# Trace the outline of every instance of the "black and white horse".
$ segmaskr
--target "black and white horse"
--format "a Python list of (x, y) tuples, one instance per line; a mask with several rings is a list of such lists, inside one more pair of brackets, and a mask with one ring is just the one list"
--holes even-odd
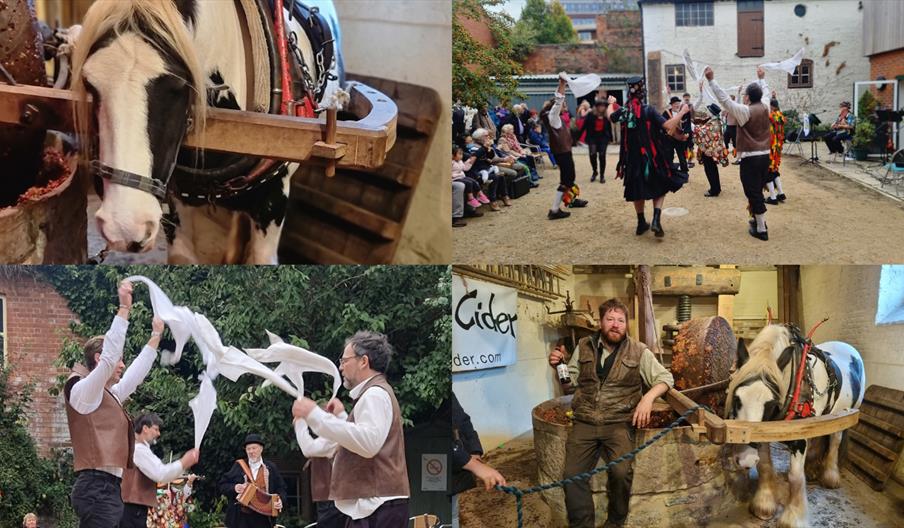
[[(76, 120), (83, 133), (91, 121), (97, 122), (98, 144), (83, 150), (92, 160), (95, 176), (103, 176), (102, 204), (95, 216), (99, 230), (112, 250), (142, 252), (153, 248), (162, 219), (168, 243), (169, 263), (274, 263), (288, 200), (290, 178), (299, 165), (211, 152), (200, 153), (180, 146), (190, 126), (203, 134), (207, 106), (277, 113), (281, 98), (278, 56), (274, 54), (272, 30), (265, 22), (270, 15), (268, 0), (97, 0), (89, 10), (75, 46), (72, 89), (93, 95), (94, 115), (78, 115)], [(330, 0), (305, 0), (306, 7), (295, 7), (294, 0), (285, 0), (286, 34), (291, 36), (289, 53), (304, 59), (306, 83), (317, 102), (327, 100), (336, 92), (342, 77), (336, 16)], [(309, 37), (314, 23), (326, 43)], [(171, 213), (164, 218), (163, 203), (168, 201)], [(329, 49), (325, 65), (323, 49)]]
[[(740, 343), (738, 349), (737, 369), (731, 378), (726, 405), (726, 418), (753, 422), (784, 420), (793, 390), (803, 341), (797, 328), (780, 325), (767, 325), (756, 337), (748, 349)], [(805, 380), (803, 401), (812, 402), (812, 416), (820, 416), (859, 407), (864, 397), (865, 379), (862, 360), (858, 351), (848, 344), (836, 340), (817, 345), (808, 355)], [(776, 510), (776, 488), (769, 443), (739, 447), (735, 460), (740, 466), (748, 469), (756, 466), (759, 474), (758, 486), (750, 507), (752, 513), (762, 519), (772, 518)], [(805, 467), (808, 440), (786, 441), (791, 453), (788, 478), (790, 487), (789, 497), (779, 522), (780, 527), (808, 527)], [(837, 488), (840, 484), (838, 465), (838, 450), (842, 437), (842, 431), (828, 436), (828, 449), (823, 460), (820, 481), (825, 488)]]

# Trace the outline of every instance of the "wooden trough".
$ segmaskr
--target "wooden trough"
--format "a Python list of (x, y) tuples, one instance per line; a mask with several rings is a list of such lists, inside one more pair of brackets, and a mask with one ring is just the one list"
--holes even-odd
[[(714, 414), (701, 409), (689, 417), (690, 425), (675, 428), (658, 441), (639, 453), (634, 462), (634, 476), (630, 507), (629, 526), (658, 528), (706, 525), (735, 509), (738, 502), (749, 500), (749, 491), (744, 484), (744, 477), (731, 460), (732, 448), (726, 444), (781, 441), (816, 437), (852, 427), (857, 422), (858, 410), (852, 410), (836, 415), (798, 420), (791, 422), (770, 422), (760, 423), (725, 420)], [(539, 404), (532, 412), (535, 449), (539, 483), (555, 482), (563, 478), (566, 439), (571, 426), (564, 417), (571, 404), (572, 396), (564, 396)], [(552, 525), (568, 526), (562, 487), (540, 492), (551, 511)], [(591, 477), (590, 483), (598, 520), (606, 517), (606, 476), (604, 472)], [(696, 402), (672, 388), (665, 397), (668, 406), (680, 413), (696, 406)], [(634, 445), (640, 445), (659, 433), (661, 429), (637, 429)], [(657, 403), (660, 408), (667, 404)]]

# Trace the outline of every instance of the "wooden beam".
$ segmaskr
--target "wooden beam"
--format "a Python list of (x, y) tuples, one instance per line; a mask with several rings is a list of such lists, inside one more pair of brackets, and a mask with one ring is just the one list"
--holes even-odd
[[(726, 443), (726, 422), (720, 417), (703, 409), (698, 409), (689, 420), (693, 425), (704, 428), (706, 435), (711, 442), (718, 444)], [(698, 404), (672, 387), (665, 395), (666, 400), (677, 413), (682, 414)]]
[(892, 462), (896, 460), (898, 456), (896, 452), (891, 450), (868, 437), (855, 429), (853, 429), (848, 432), (850, 439), (862, 445), (866, 448), (880, 456)]
[(867, 414), (863, 414), (861, 418), (863, 422), (888, 434), (896, 436), (898, 438), (904, 438), (904, 429), (903, 429), (883, 420)]
[[(203, 132), (194, 132), (186, 137), (184, 146), (292, 161), (308, 161), (312, 156), (316, 143), (323, 140), (327, 128), (324, 120), (210, 108), (207, 117), (207, 125)], [(371, 169), (382, 165), (395, 142), (398, 108), (388, 97), (360, 83), (351, 83), (349, 113), (357, 117), (356, 121), (337, 121), (336, 143), (343, 145), (346, 153), (337, 161), (340, 167)], [(32, 86), (14, 86), (0, 85), (0, 123), (5, 123), (70, 132), (74, 131), (73, 111), (79, 102), (72, 91)]]
[(878, 397), (873, 397), (869, 398), (865, 398), (863, 403), (867, 403), (883, 407), (895, 411), (900, 414), (904, 414), (904, 402)]
[(652, 295), (687, 295), (696, 296), (733, 295), (738, 293), (740, 285), (741, 273), (738, 269), (719, 269), (707, 267), (654, 266), (652, 270)]
[(800, 266), (796, 265), (784, 265), (779, 267), (778, 273), (779, 299), (780, 304), (778, 318), (776, 322), (791, 323), (803, 328), (804, 324), (802, 310), (802, 296), (800, 286)]
[(724, 420), (727, 430), (726, 443), (733, 443), (744, 444), (760, 442), (774, 442), (814, 438), (847, 429), (857, 424), (860, 414), (857, 409), (850, 409), (837, 414), (827, 415), (791, 421), (748, 422), (735, 420)]

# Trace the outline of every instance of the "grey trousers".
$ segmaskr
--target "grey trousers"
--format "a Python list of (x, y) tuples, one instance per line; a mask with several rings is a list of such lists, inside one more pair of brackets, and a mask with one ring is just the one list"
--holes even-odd
[(463, 182), (457, 181), (452, 181), (452, 218), (462, 218), (464, 214), (464, 195), (466, 186)]

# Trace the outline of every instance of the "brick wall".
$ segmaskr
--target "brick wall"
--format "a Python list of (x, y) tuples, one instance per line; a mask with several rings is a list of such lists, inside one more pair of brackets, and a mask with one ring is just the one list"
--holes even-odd
[(643, 71), (642, 43), (643, 37), (639, 10), (632, 11), (611, 11), (597, 17), (596, 21), (598, 42), (604, 46), (609, 52), (609, 66), (611, 72), (628, 73), (639, 73)]
[(72, 336), (68, 326), (75, 316), (68, 308), (65, 300), (50, 286), (38, 279), (25, 275), (8, 277), (0, 275), (0, 296), (4, 296), (6, 308), (6, 335), (7, 343), (4, 364), (11, 366), (10, 387), (14, 391), (29, 383), (33, 383), (32, 402), (29, 413), (28, 429), (38, 445), (40, 453), (45, 456), (50, 454), (50, 448), (68, 444), (69, 440), (67, 422), (62, 396), (51, 396), (49, 390), (54, 384), (57, 375), (66, 371), (52, 366), (61, 348), (64, 337)]
[[(869, 58), (870, 62), (870, 80), (876, 80), (880, 75), (885, 77), (886, 80), (894, 80), (899, 76), (904, 76), (904, 48), (874, 55)], [(873, 93), (886, 107), (891, 108), (893, 103), (893, 90), (890, 84), (882, 91), (873, 90)], [(901, 106), (901, 100), (904, 99), (904, 94), (899, 93), (899, 106)]]
[(550, 44), (537, 46), (524, 62), (523, 66), (525, 74), (553, 74), (562, 71), (577, 74), (606, 72), (608, 68), (607, 56), (597, 43), (582, 43), (580, 44)]

